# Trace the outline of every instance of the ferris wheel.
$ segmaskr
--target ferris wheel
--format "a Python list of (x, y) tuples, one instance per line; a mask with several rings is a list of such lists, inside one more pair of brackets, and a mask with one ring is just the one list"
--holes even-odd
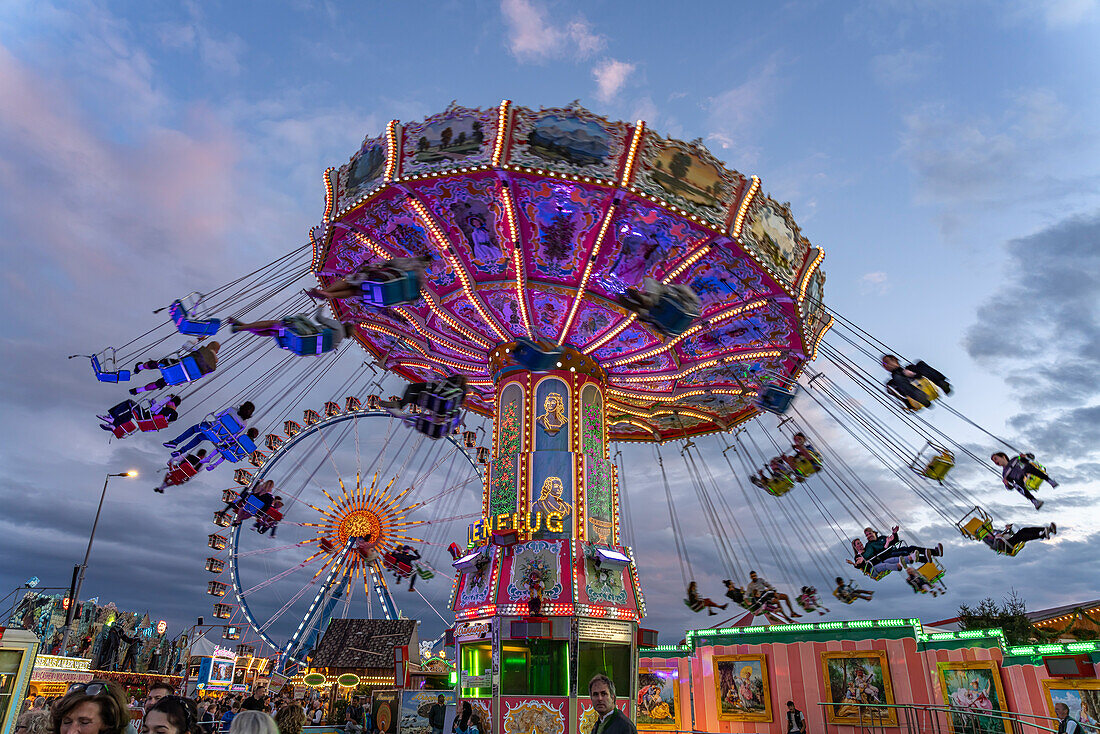
[[(478, 506), (482, 475), (473, 455), (478, 435), (470, 430), (436, 442), (403, 428), (401, 422), (377, 407), (378, 396), (371, 395), (365, 409), (355, 397), (325, 404), (325, 415), (307, 409), (301, 421), (285, 420), (283, 436), (269, 435), (266, 442), (273, 451), (255, 473), (239, 469), (235, 476), (241, 489), (224, 492), (226, 507), (214, 514), (214, 523), (230, 532), (209, 535), (210, 546), (220, 554), (207, 559), (207, 571), (228, 576), (208, 583), (208, 593), (218, 597), (213, 616), (247, 624), (255, 635), (280, 653), (282, 663), (303, 663), (331, 618), (353, 616), (395, 620), (408, 608), (411, 617), (439, 616), (443, 622), (450, 585), (431, 580), (447, 557), (444, 547), (461, 521), (480, 514), (460, 514), (460, 507)], [(275, 508), (262, 510), (264, 491), (269, 488)], [(405, 585), (412, 594), (394, 592)]]

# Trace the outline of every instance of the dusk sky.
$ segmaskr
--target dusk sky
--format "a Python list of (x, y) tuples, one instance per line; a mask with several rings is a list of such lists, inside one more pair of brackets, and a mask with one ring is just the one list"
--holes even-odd
[[(952, 379), (950, 406), (994, 434), (1038, 455), (1062, 486), (1041, 491), (1048, 504), (1038, 513), (974, 462), (959, 467), (957, 482), (1003, 522), (1059, 525), (1058, 536), (1008, 559), (972, 542), (891, 477), (808, 399), (799, 404), (813, 424), (921, 542), (946, 544), (947, 596), (914, 595), (898, 577), (859, 581), (876, 599), (845, 607), (830, 597), (821, 570), (851, 578), (842, 537), (809, 531), (761, 492), (747, 508), (739, 491), (728, 494), (748, 531), (733, 541), (782, 589), (814, 583), (837, 618), (954, 617), (959, 604), (1017, 591), (1032, 610), (1098, 598), (1100, 393), (1100, 4), (1093, 0), (791, 3), (504, 0), (433, 2), (6, 2), (0, 3), (0, 222), (5, 322), (0, 405), (7, 429), (0, 451), (0, 595), (36, 575), (48, 586), (65, 586), (82, 557), (105, 473), (136, 467), (141, 479), (112, 479), (82, 594), (168, 620), (174, 635), (210, 610), (205, 539), (232, 471), (226, 466), (166, 496), (151, 492), (166, 453), (153, 434), (108, 443), (94, 416), (125, 396), (121, 388), (97, 384), (85, 360), (65, 359), (128, 341), (161, 322), (150, 312), (191, 291), (210, 291), (303, 245), (324, 211), (323, 170), (343, 163), (391, 119), (416, 122), (456, 101), (466, 107), (495, 107), (503, 98), (533, 109), (579, 103), (610, 120), (643, 120), (660, 134), (703, 143), (732, 168), (762, 177), (764, 192), (790, 206), (806, 238), (826, 251), (826, 305), (909, 357), (925, 359)], [(688, 611), (652, 448), (625, 447), (631, 528), (652, 627), (669, 643), (709, 621)], [(720, 562), (677, 446), (663, 450), (701, 592), (717, 597), (729, 572)], [(264, 406), (268, 422), (322, 406), (363, 359), (346, 343), (339, 364), (301, 404)], [(926, 419), (985, 458), (998, 443), (944, 409)], [(805, 564), (805, 578), (783, 572), (752, 513), (770, 513), (791, 559)], [(401, 590), (398, 600), (433, 638), (443, 625), (416, 597)], [(703, 439), (699, 455), (722, 484), (730, 475), (718, 439)], [(854, 537), (866, 513), (836, 507), (837, 532)], [(439, 511), (449, 517), (480, 510), (473, 490)], [(423, 593), (442, 612), (450, 584), (437, 576)], [(462, 541), (466, 521), (452, 523), (453, 539)], [(445, 554), (435, 548), (429, 557), (446, 571)], [(221, 404), (191, 406), (199, 416)]]

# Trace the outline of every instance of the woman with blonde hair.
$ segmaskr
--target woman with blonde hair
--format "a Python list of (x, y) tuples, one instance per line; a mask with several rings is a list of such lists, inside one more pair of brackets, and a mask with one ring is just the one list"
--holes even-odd
[(296, 703), (292, 702), (281, 707), (275, 716), (275, 722), (279, 730), (280, 734), (301, 734), (304, 725), (306, 721), (305, 713), (301, 706)]
[(13, 730), (13, 734), (49, 734), (51, 727), (51, 717), (49, 711), (42, 709), (31, 709), (20, 715)]
[(280, 734), (279, 729), (274, 719), (269, 715), (261, 711), (245, 710), (234, 716), (228, 733), (233, 734)]

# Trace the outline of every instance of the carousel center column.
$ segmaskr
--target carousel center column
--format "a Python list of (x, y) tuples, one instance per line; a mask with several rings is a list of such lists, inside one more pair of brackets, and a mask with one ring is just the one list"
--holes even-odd
[(620, 706), (627, 710), (634, 699), (637, 621), (644, 612), (630, 551), (620, 545), (616, 477), (608, 455), (604, 372), (593, 360), (569, 348), (547, 372), (534, 373), (515, 365), (509, 357), (513, 344), (504, 344), (490, 355), (497, 395), (492, 462), (484, 486), (481, 520), (470, 527), (468, 555), (458, 561), (453, 604), (461, 696), (486, 712), (499, 732), (529, 730), (531, 720), (558, 719), (564, 732), (590, 731), (595, 715), (588, 698), (588, 681), (598, 672), (614, 679)]

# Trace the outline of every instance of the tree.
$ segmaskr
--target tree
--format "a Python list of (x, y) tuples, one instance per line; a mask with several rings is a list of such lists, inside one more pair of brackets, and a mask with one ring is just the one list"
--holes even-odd
[(423, 152), (427, 151), (431, 145), (429, 141), (425, 136), (421, 136), (418, 141), (418, 151)]
[(472, 137), (475, 143), (479, 145), (483, 142), (484, 138), (482, 123), (478, 120), (474, 120), (472, 123)]
[(1008, 597), (1004, 598), (1000, 604), (992, 598), (983, 599), (974, 607), (963, 604), (959, 608), (960, 624), (963, 630), (1000, 628), (1004, 631), (1007, 643), (1011, 645), (1022, 645), (1030, 643), (1035, 636), (1030, 621), (1026, 615), (1026, 604), (1013, 589)]
[(690, 156), (682, 152), (676, 152), (673, 156), (669, 166), (669, 170), (672, 176), (677, 179), (683, 179), (692, 164), (692, 160)]
[(456, 145), (460, 146), (464, 144), (467, 140), (467, 136), (465, 131), (461, 131), (456, 139)]
[(448, 147), (453, 136), (453, 132), (451, 128), (447, 126), (441, 133), (441, 140), (442, 142), (441, 147), (444, 148)]
[(564, 259), (572, 249), (572, 236), (575, 225), (571, 218), (560, 208), (551, 223), (544, 231), (542, 239), (544, 254), (552, 260), (557, 261)]

